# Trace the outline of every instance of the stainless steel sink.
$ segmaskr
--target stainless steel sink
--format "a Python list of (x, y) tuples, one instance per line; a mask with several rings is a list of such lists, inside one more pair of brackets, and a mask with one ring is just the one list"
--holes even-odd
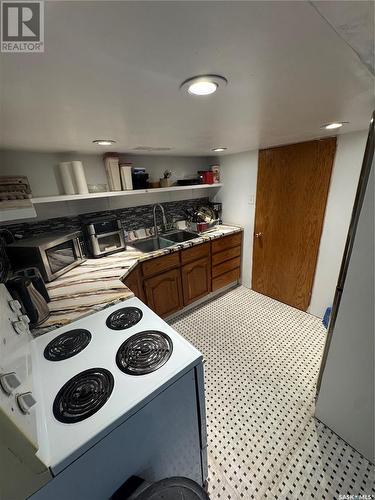
[(159, 237), (154, 237), (146, 239), (130, 243), (133, 247), (142, 252), (146, 253), (150, 252), (171, 246), (176, 243), (175, 242), (167, 240), (163, 238)]
[(178, 230), (163, 234), (158, 237), (153, 237), (130, 243), (129, 244), (138, 250), (145, 253), (151, 252), (157, 250), (171, 246), (177, 243), (188, 241), (197, 237), (197, 234), (182, 230)]
[(175, 243), (179, 243), (191, 240), (192, 239), (196, 238), (199, 236), (197, 234), (182, 230), (177, 230), (179, 231), (175, 231), (164, 234), (161, 237), (167, 240), (172, 241)]

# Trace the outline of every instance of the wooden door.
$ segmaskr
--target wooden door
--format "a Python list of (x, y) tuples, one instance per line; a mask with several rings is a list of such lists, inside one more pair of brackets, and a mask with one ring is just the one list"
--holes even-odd
[(211, 266), (209, 257), (205, 257), (183, 266), (181, 270), (183, 291), (184, 305), (187, 305), (210, 293), (211, 289)]
[(174, 269), (161, 274), (144, 280), (144, 288), (148, 306), (161, 317), (167, 316), (177, 311), (183, 307), (183, 302), (181, 280), (180, 269)]
[(336, 147), (336, 138), (328, 138), (263, 150), (259, 152), (259, 158), (253, 256), (252, 286), (254, 290), (304, 311), (308, 308), (310, 301), (331, 174)]

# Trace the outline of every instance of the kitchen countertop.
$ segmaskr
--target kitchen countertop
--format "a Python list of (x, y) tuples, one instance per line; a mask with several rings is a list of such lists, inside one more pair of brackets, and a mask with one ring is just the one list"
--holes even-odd
[(133, 268), (140, 262), (165, 255), (234, 233), (242, 231), (242, 227), (236, 226), (221, 225), (210, 231), (191, 240), (162, 249), (146, 253), (141, 252), (131, 247), (131, 243), (127, 245), (127, 250), (97, 259), (88, 259), (83, 263), (47, 285), (48, 292), (51, 299), (49, 306), (51, 312), (50, 317), (38, 327), (33, 329), (32, 333), (37, 336), (64, 325), (121, 301), (134, 297), (133, 293), (122, 281)]

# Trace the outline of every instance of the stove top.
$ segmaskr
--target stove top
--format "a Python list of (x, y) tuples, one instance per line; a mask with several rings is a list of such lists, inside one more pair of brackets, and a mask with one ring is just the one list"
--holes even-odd
[(110, 314), (107, 319), (106, 322), (107, 327), (114, 330), (121, 330), (130, 328), (135, 325), (141, 320), (143, 315), (142, 310), (136, 307), (124, 307), (117, 310)]
[(59, 361), (64, 360), (76, 355), (86, 348), (90, 342), (92, 337), (91, 333), (87, 330), (82, 328), (68, 331), (54, 338), (44, 349), (44, 357), (50, 361)]
[(106, 402), (112, 393), (114, 385), (114, 378), (110, 371), (102, 368), (92, 368), (84, 371), (78, 374), (65, 383), (56, 396), (53, 405), (53, 412), (56, 419), (61, 422), (69, 424), (79, 422), (91, 416), (99, 410)]
[[(32, 340), (32, 350), (35, 384), (36, 411), (42, 415), (38, 419), (38, 448), (37, 456), (57, 474), (90, 447), (116, 427), (202, 360), (202, 355), (188, 342), (137, 298), (132, 298), (120, 303), (116, 304), (74, 322), (74, 331), (71, 324), (67, 325)], [(75, 331), (72, 339), (73, 349), (82, 348), (60, 362), (52, 362), (44, 356), (46, 351), (60, 354), (71, 335)], [(113, 324), (120, 328), (114, 333)], [(83, 347), (90, 336), (89, 342)]]
[(149, 330), (151, 331), (143, 331), (136, 334), (124, 341), (117, 352), (116, 359), (116, 363), (120, 370), (127, 374), (136, 375), (142, 375), (150, 373), (162, 367), (169, 359), (172, 353), (173, 347), (171, 339), (164, 332)]

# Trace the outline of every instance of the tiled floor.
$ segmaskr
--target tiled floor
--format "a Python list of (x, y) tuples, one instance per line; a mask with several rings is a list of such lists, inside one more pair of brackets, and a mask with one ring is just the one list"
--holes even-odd
[(200, 350), (205, 356), (206, 397), (209, 440), (209, 491), (211, 499), (332, 499), (344, 495), (375, 494), (373, 466), (325, 426), (313, 418), (315, 386), (326, 333), (319, 319), (242, 287), (239, 287), (206, 304), (183, 314), (171, 321), (174, 327)]

